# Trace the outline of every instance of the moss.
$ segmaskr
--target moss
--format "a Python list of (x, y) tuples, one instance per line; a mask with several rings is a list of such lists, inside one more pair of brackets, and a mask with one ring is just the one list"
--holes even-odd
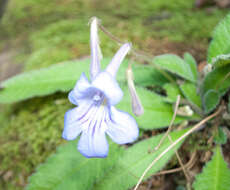
[(88, 43), (89, 39), (89, 33), (87, 24), (87, 21), (78, 20), (69, 20), (62, 20), (51, 24), (41, 30), (35, 32), (30, 36), (29, 40), (32, 50), (32, 54), (27, 58), (25, 70), (38, 69), (36, 68), (46, 67), (52, 64), (58, 63), (63, 61), (70, 60), (85, 54), (89, 51)]
[(31, 36), (30, 41), (34, 50), (45, 47), (49, 44), (49, 46), (58, 46), (62, 45), (67, 46), (72, 46), (75, 44), (81, 44), (88, 45), (89, 37), (89, 28), (87, 24), (88, 20), (84, 19), (72, 19), (68, 20), (63, 20), (52, 23), (42, 29), (31, 34)]
[[(2, 29), (9, 38), (25, 38), (24, 42), (26, 46), (30, 46), (30, 54), (26, 54), (26, 70), (37, 69), (35, 68), (46, 67), (54, 63), (87, 55), (89, 54), (89, 28), (87, 25), (89, 18), (96, 15), (109, 30), (117, 36), (124, 40), (132, 41), (139, 48), (144, 47), (146, 41), (151, 38), (156, 39), (166, 38), (172, 41), (182, 42), (186, 44), (193, 44), (197, 42), (207, 45), (210, 34), (216, 24), (226, 13), (226, 11), (214, 8), (205, 10), (196, 10), (194, 7), (194, 0), (169, 0), (165, 1), (159, 0), (152, 1), (148, 0), (140, 1), (134, 1), (131, 5), (128, 0), (120, 1), (103, 1), (103, 6), (101, 6), (102, 1), (97, 0), (93, 3), (88, 0), (84, 1), (76, 0), (58, 0), (50, 1), (42, 0), (34, 1), (30, 0), (26, 1), (12, 0), (9, 4), (8, 8), (2, 22)], [(101, 42), (103, 46), (103, 53), (109, 57), (118, 48), (106, 35), (101, 35)]]
[(0, 129), (0, 164), (1, 162), (0, 170), (3, 176), (10, 172), (12, 176), (6, 179), (0, 178), (0, 189), (9, 189), (11, 186), (13, 190), (17, 186), (19, 187), (25, 185), (26, 177), (31, 174), (31, 173), (38, 164), (43, 162), (47, 156), (53, 153), (58, 145), (64, 142), (61, 137), (63, 126), (63, 122), (64, 114), (70, 107), (65, 94), (57, 94), (57, 95), (41, 98), (36, 98), (13, 106), (12, 111), (8, 125)]
[[(210, 11), (206, 10), (198, 11), (200, 10), (194, 10), (194, 12), (190, 11), (181, 13), (179, 12), (172, 15), (168, 12), (168, 18), (163, 19), (159, 22), (153, 20), (151, 24), (154, 31), (157, 31), (153, 33), (160, 31), (159, 36), (168, 36), (169, 39), (175, 41), (184, 41), (185, 44), (189, 44), (192, 42), (199, 40), (201, 42), (199, 43), (204, 43), (207, 45), (208, 41), (211, 36), (211, 32), (214, 28), (220, 19), (223, 18), (226, 13), (225, 11), (221, 12), (220, 10), (214, 9)], [(167, 11), (165, 14), (167, 15)]]
[[(151, 16), (141, 19), (131, 19), (131, 21), (111, 21), (118, 24), (116, 26), (112, 26), (105, 20), (104, 25), (113, 33), (122, 38), (120, 39), (136, 42), (134, 41), (139, 41), (138, 48), (142, 47), (147, 39), (152, 38), (164, 38), (166, 37), (170, 40), (179, 42), (184, 41), (185, 44), (190, 45), (196, 43), (197, 40), (202, 43), (207, 45), (211, 31), (220, 18), (226, 14), (215, 10), (210, 16), (208, 13), (199, 11), (195, 14), (191, 12), (185, 13), (184, 14), (180, 13), (169, 14), (170, 16), (161, 20), (157, 19), (162, 15), (158, 13), (151, 17)], [(88, 19), (71, 19), (69, 20), (62, 20), (51, 24), (41, 30), (39, 30), (30, 35), (31, 36), (29, 41), (33, 52), (29, 57), (27, 61), (27, 69), (33, 69), (41, 67), (45, 67), (58, 62), (79, 57), (89, 54), (89, 28), (86, 24)], [(116, 44), (111, 42), (111, 40), (101, 32), (100, 38), (103, 48), (102, 50), (104, 55), (111, 56), (116, 50), (118, 48)], [(182, 26), (178, 32), (178, 25)], [(198, 19), (200, 24), (197, 23)]]
[(7, 105), (0, 105), (0, 121), (1, 125), (0, 126), (0, 130), (5, 127), (6, 127), (9, 121), (9, 119), (11, 112), (11, 106)]
[(25, 69), (26, 71), (36, 69), (43, 67), (47, 67), (51, 65), (51, 64), (55, 64), (60, 62), (72, 59), (74, 57), (68, 49), (63, 49), (56, 47), (46, 47), (33, 52), (27, 60), (25, 67)]
[[(3, 19), (4, 30), (7, 30), (9, 34), (20, 35), (25, 32), (30, 35), (31, 32), (38, 31), (52, 23), (58, 23), (57, 27), (59, 27), (62, 31), (59, 21), (63, 21), (63, 25), (66, 20), (73, 19), (77, 19), (77, 22), (72, 22), (72, 27), (76, 27), (80, 23), (85, 25), (90, 17), (95, 15), (99, 18), (114, 31), (118, 31), (119, 28), (123, 28), (125, 22), (126, 28), (126, 36), (136, 34), (140, 37), (152, 36), (153, 37), (168, 37), (173, 40), (185, 41), (185, 37), (189, 37), (190, 39), (197, 40), (210, 35), (210, 32), (219, 20), (225, 15), (227, 11), (215, 9), (197, 10), (194, 7), (194, 0), (170, 0), (164, 1), (158, 0), (152, 1), (148, 0), (140, 1), (134, 1), (131, 5), (128, 0), (120, 1), (103, 1), (103, 6), (101, 6), (102, 1), (96, 0), (94, 4), (90, 1), (68, 0), (61, 0), (47, 1), (43, 0), (33, 1), (32, 0), (26, 1), (14, 0), (9, 3), (8, 10)], [(85, 34), (83, 31), (76, 37), (81, 39)], [(80, 27), (79, 30), (75, 30), (76, 34), (81, 31), (82, 27)]]
[(56, 0), (52, 1), (40, 0), (32, 1), (34, 0), (22, 1), (18, 0), (14, 0), (9, 2), (7, 11), (2, 20), (4, 26), (6, 26), (5, 30), (11, 35), (16, 35), (20, 32), (28, 32), (33, 31), (55, 21), (68, 18), (77, 13), (80, 14), (87, 8), (88, 3), (87, 1), (63, 0)]

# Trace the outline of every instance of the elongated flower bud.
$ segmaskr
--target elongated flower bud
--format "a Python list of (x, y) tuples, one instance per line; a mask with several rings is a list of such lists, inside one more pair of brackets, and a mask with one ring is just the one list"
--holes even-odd
[(91, 65), (90, 70), (91, 78), (94, 79), (96, 75), (100, 72), (100, 60), (102, 59), (102, 55), (101, 50), (99, 45), (98, 28), (98, 22), (99, 22), (97, 18), (96, 17), (92, 17), (90, 21), (90, 39), (91, 57)]
[(137, 93), (135, 87), (133, 79), (133, 74), (131, 66), (131, 64), (129, 64), (127, 71), (126, 69), (126, 74), (128, 85), (129, 91), (131, 96), (132, 108), (133, 113), (137, 116), (139, 116), (143, 114), (144, 113), (144, 109), (139, 98)]
[(109, 65), (107, 66), (106, 71), (112, 75), (114, 77), (116, 77), (116, 74), (120, 66), (120, 65), (129, 51), (130, 51), (132, 45), (130, 44), (132, 43), (126, 43), (124, 44), (123, 44), (113, 58)]

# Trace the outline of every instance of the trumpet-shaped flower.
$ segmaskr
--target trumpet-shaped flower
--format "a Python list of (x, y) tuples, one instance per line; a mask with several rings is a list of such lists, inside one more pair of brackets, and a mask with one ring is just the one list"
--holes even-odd
[(97, 19), (93, 17), (91, 24), (91, 64), (90, 71), (91, 83), (87, 78), (84, 73), (83, 73), (73, 89), (69, 94), (69, 98), (70, 102), (79, 106), (66, 112), (64, 120), (64, 130), (62, 135), (65, 140), (72, 140), (81, 134), (78, 144), (78, 149), (82, 155), (89, 158), (92, 157), (106, 157), (108, 153), (108, 143), (106, 139), (107, 134), (115, 143), (121, 144), (132, 143), (138, 136), (138, 128), (136, 122), (128, 113), (117, 110), (114, 106), (122, 99), (123, 93), (115, 78), (119, 67), (126, 54), (127, 54), (131, 47), (129, 43), (124, 44), (118, 51), (110, 63), (103, 72), (100, 68), (100, 63), (101, 55), (97, 31)]

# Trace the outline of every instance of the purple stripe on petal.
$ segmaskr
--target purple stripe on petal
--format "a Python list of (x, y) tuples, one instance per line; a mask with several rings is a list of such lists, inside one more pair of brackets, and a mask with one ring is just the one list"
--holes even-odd
[(105, 112), (107, 111), (104, 111), (103, 114), (103, 116), (100, 120), (99, 128), (101, 128), (102, 124), (102, 123), (104, 120), (106, 113)]
[(97, 120), (96, 120), (92, 128), (92, 134), (90, 135), (94, 136), (95, 134), (96, 127), (97, 123)]
[(86, 116), (93, 107), (93, 103), (91, 103), (91, 104), (87, 110), (85, 110), (81, 116), (77, 118), (78, 121), (82, 120), (85, 116), (86, 118)]
[(82, 125), (89, 121), (89, 118), (88, 118), (85, 120), (80, 122), (80, 125)]

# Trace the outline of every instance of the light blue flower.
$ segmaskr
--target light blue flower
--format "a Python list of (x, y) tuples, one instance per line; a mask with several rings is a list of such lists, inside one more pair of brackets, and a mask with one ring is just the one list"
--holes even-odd
[(84, 73), (83, 73), (73, 89), (69, 94), (69, 101), (79, 107), (70, 110), (65, 114), (64, 123), (64, 130), (62, 135), (65, 140), (72, 140), (81, 134), (81, 136), (78, 145), (78, 149), (82, 155), (89, 158), (92, 157), (107, 157), (109, 146), (106, 138), (107, 134), (116, 144), (123, 144), (130, 143), (136, 140), (138, 136), (138, 127), (136, 121), (128, 113), (117, 110), (114, 106), (123, 98), (123, 93), (115, 78), (120, 65), (126, 54), (127, 54), (131, 47), (129, 43), (124, 44), (115, 55), (111, 62), (103, 72), (100, 68), (100, 60), (101, 56), (97, 31), (97, 19), (93, 17), (91, 24), (91, 64), (90, 71), (91, 81), (90, 83)]

